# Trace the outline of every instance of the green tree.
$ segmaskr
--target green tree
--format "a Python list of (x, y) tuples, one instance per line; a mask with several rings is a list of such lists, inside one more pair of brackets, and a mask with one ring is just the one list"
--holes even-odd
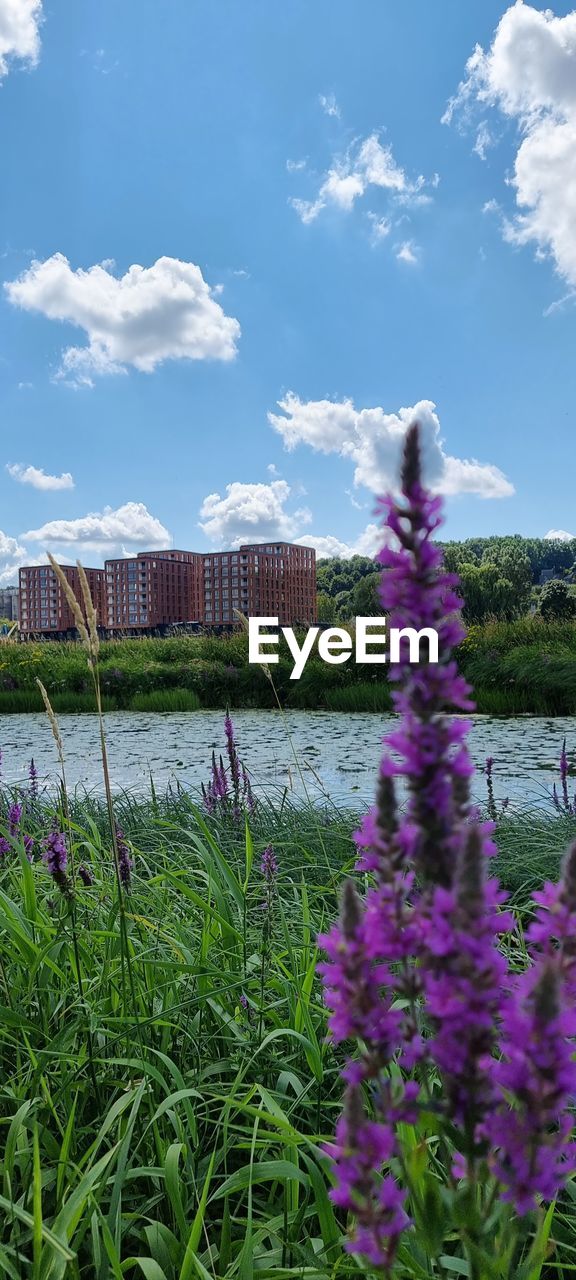
[(551, 580), (544, 586), (540, 599), (540, 614), (546, 621), (557, 620), (568, 620), (576, 616), (576, 601), (565, 581), (559, 580)]
[(336, 622), (337, 616), (336, 602), (330, 595), (325, 592), (319, 592), (317, 595), (317, 604), (316, 615), (318, 623), (332, 624)]
[[(463, 600), (463, 614), (466, 621), (472, 623), (480, 623), (491, 617), (510, 620), (526, 612), (530, 601), (531, 586), (526, 584), (522, 576), (516, 576), (509, 567), (488, 561), (480, 564), (474, 563), (461, 564), (458, 571), (460, 576), (460, 593)], [(507, 576), (507, 567), (511, 576)]]
[(383, 611), (378, 592), (381, 579), (381, 572), (375, 569), (369, 574), (363, 577), (357, 583), (352, 593), (352, 611), (355, 616), (377, 616)]

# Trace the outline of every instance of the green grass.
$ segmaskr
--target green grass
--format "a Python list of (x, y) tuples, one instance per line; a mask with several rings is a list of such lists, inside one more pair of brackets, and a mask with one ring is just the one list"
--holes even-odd
[(389, 684), (374, 681), (355, 684), (327, 691), (325, 701), (327, 709), (333, 711), (364, 712), (387, 712), (391, 710), (392, 706)]
[[(76, 856), (94, 871), (94, 887), (78, 890), (74, 920), (42, 864), (12, 857), (1, 876), (0, 899), (1, 1028), (0, 1033), (0, 1169), (4, 1186), (0, 1227), (0, 1270), (5, 1275), (71, 1276), (148, 1275), (160, 1277), (250, 1275), (255, 1267), (269, 1276), (301, 1275), (314, 1258), (314, 1275), (328, 1276), (340, 1255), (339, 1230), (327, 1197), (326, 1161), (318, 1145), (329, 1131), (339, 1092), (336, 1058), (324, 1041), (325, 1020), (315, 976), (315, 932), (334, 910), (337, 883), (352, 854), (349, 823), (310, 814), (307, 823), (285, 809), (274, 833), (281, 871), (271, 939), (264, 938), (259, 857), (270, 832), (270, 811), (264, 811), (251, 840), (235, 827), (208, 829), (188, 798), (139, 806), (127, 796), (119, 805), (119, 817), (136, 840), (136, 872), (125, 910), (126, 944), (124, 948), (104, 813), (95, 801), (73, 806)], [(353, 1264), (343, 1262), (340, 1273), (353, 1276)]]
[[(109, 705), (128, 710), (135, 705), (152, 709), (152, 703), (142, 702), (146, 695), (153, 695), (153, 709), (171, 710), (176, 693), (195, 695), (202, 707), (270, 707), (276, 704), (273, 691), (261, 668), (247, 663), (247, 636), (240, 632), (229, 637), (186, 636), (105, 641), (101, 647), (101, 676), (103, 693), (110, 699)], [(539, 618), (527, 618), (511, 623), (494, 622), (472, 627), (457, 654), (460, 667), (474, 687), (479, 711), (507, 715), (528, 712), (545, 715), (576, 714), (576, 623), (545, 623)], [(8, 643), (0, 646), (0, 712), (40, 709), (35, 680), (39, 675), (52, 697), (67, 693), (70, 709), (82, 710), (85, 696), (90, 690), (83, 650), (77, 643)], [(354, 711), (387, 709), (389, 696), (384, 667), (369, 670), (351, 661), (342, 666), (327, 666), (316, 657), (310, 660), (300, 681), (290, 680), (292, 662), (283, 655), (273, 673), (280, 700), (286, 706)]]
[[(120, 795), (115, 802), (117, 818), (134, 847), (135, 867), (131, 891), (120, 904), (115, 887), (106, 807), (97, 798), (78, 795), (71, 800), (74, 858), (93, 871), (93, 887), (78, 887), (73, 913), (40, 860), (30, 866), (21, 851), (6, 857), (0, 880), (0, 1275), (45, 1280), (106, 1280), (122, 1276), (177, 1280), (193, 1277), (332, 1280), (359, 1276), (355, 1262), (341, 1251), (342, 1226), (326, 1195), (331, 1176), (320, 1144), (330, 1138), (340, 1105), (339, 1056), (325, 1040), (326, 1021), (316, 971), (316, 935), (334, 919), (341, 880), (353, 870), (356, 814), (334, 810), (261, 802), (249, 831), (229, 819), (208, 820), (190, 795), (179, 789), (163, 797)], [(576, 822), (562, 815), (525, 812), (498, 820), (499, 872), (521, 911), (543, 874), (555, 874)], [(260, 856), (271, 841), (280, 867), (270, 935), (266, 934)], [(27, 829), (45, 830), (56, 800), (37, 800)], [(555, 1235), (573, 1229), (559, 1210)]]
[(166, 690), (154, 690), (144, 693), (138, 693), (133, 695), (130, 702), (130, 710), (144, 712), (182, 712), (198, 710), (201, 704), (197, 694), (187, 689), (168, 689)]

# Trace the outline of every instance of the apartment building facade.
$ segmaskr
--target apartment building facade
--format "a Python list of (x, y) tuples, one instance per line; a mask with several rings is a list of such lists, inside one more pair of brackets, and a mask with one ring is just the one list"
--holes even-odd
[(4, 588), (0, 588), (0, 618), (15, 620), (18, 618), (18, 604), (19, 592), (17, 586), (9, 586)]
[[(57, 638), (74, 638), (76, 634), (74, 617), (59, 579), (50, 565), (22, 567), (19, 572), (19, 630), (24, 635), (43, 634)], [(105, 573), (103, 569), (86, 568), (85, 571), (99, 624), (104, 617), (105, 599)], [(62, 570), (77, 599), (81, 601), (82, 595), (77, 567), (62, 565)]]
[[(316, 621), (316, 561), (314, 549), (284, 542), (272, 542), (265, 544), (247, 544), (229, 552), (200, 553), (176, 550), (141, 552), (136, 556), (106, 560), (104, 569), (86, 569), (99, 626), (112, 633), (137, 635), (161, 630), (170, 625), (189, 624), (225, 630), (240, 625), (238, 615), (278, 617), (280, 625), (308, 624)], [(59, 581), (50, 566), (30, 566), (20, 570), (20, 632), (24, 635), (45, 634), (64, 639), (75, 634), (74, 620)], [(76, 595), (80, 593), (76, 567), (61, 566)]]
[(276, 616), (281, 625), (307, 624), (316, 621), (316, 566), (315, 551), (310, 548), (284, 542), (272, 542), (267, 544), (244, 544), (237, 551), (212, 553), (203, 555), (204, 620), (206, 625), (219, 626), (238, 625), (236, 610), (247, 616)]
[(134, 631), (153, 630), (175, 623), (198, 622), (203, 621), (202, 555), (192, 552), (167, 550), (154, 552), (140, 552), (136, 557), (107, 560), (105, 564), (106, 586), (106, 607), (103, 617), (103, 625), (112, 630)]

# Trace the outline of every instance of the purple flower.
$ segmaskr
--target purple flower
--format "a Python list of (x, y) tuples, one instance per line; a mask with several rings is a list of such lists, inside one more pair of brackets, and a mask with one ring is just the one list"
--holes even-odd
[(68, 854), (64, 835), (55, 823), (50, 833), (42, 842), (43, 850), (42, 858), (58, 887), (67, 897), (70, 893), (70, 887), (67, 875)]
[(212, 754), (212, 778), (211, 782), (212, 794), (216, 800), (224, 800), (228, 793), (228, 783), (223, 761), (221, 755), (217, 763), (214, 751)]
[[(21, 839), (24, 847), (24, 850), (29, 861), (31, 861), (34, 847), (34, 838), (22, 831), (21, 826), (23, 811), (23, 806), (21, 802), (13, 802), (10, 806), (8, 812), (8, 826), (9, 834), (13, 843)], [(9, 841), (2, 839), (0, 846), (0, 856), (9, 852), (12, 846)]]
[(235, 742), (234, 727), (228, 711), (227, 710), (224, 723), (227, 751), (228, 756), (233, 790), (236, 804), (238, 805), (240, 780), (240, 765)]
[(481, 826), (471, 825), (461, 851), (452, 889), (435, 888), (428, 911), (423, 914), (422, 925), (424, 952), (421, 970), (427, 1013), (431, 1021), (432, 1033), (429, 1050), (442, 1074), (445, 1100), (451, 1117), (462, 1128), (472, 1156), (476, 1143), (482, 1139), (481, 1128), (484, 1117), (498, 1099), (491, 1069), (500, 1010), (502, 986), (507, 977), (507, 962), (497, 947), (500, 936), (514, 927), (511, 915), (500, 910), (506, 896), (500, 891), (497, 880), (486, 878), (486, 853)]
[(363, 1039), (372, 1051), (378, 1049), (385, 1060), (391, 1058), (399, 1037), (402, 1015), (400, 1010), (391, 1008), (392, 1001), (385, 1002), (382, 993), (383, 984), (390, 976), (387, 968), (374, 962), (373, 948), (370, 944), (365, 913), (352, 881), (347, 880), (343, 888), (340, 924), (334, 926), (328, 934), (319, 936), (318, 941), (328, 957), (328, 961), (320, 964), (317, 969), (324, 979), (325, 999), (330, 1010), (329, 1027), (333, 1040), (338, 1043), (354, 1038)]
[(563, 804), (565, 809), (570, 810), (570, 802), (568, 792), (568, 761), (566, 751), (566, 738), (564, 738), (560, 759), (560, 776), (561, 780)]
[(36, 797), (38, 793), (38, 772), (33, 758), (31, 758), (29, 768), (29, 789), (31, 797)]
[(333, 1160), (337, 1183), (329, 1196), (335, 1204), (355, 1214), (356, 1224), (346, 1249), (364, 1254), (374, 1266), (389, 1268), (393, 1262), (401, 1234), (410, 1223), (404, 1208), (406, 1195), (390, 1175), (380, 1178), (377, 1171), (389, 1161), (394, 1152), (395, 1144), (390, 1126), (367, 1118), (364, 1111), (361, 1091), (356, 1085), (350, 1085), (346, 1092), (343, 1112), (337, 1124), (335, 1140), (327, 1149)]
[(546, 956), (553, 959), (559, 964), (562, 981), (566, 994), (566, 1003), (576, 1003), (576, 841), (569, 848), (564, 862), (562, 876), (558, 885), (547, 881), (541, 890), (532, 894), (536, 909), (534, 919), (526, 933), (526, 937), (531, 958), (536, 965)]
[(384, 569), (379, 595), (391, 628), (430, 628), (437, 633), (439, 661), (410, 664), (405, 644), (400, 651), (400, 662), (388, 666), (389, 677), (397, 686), (393, 694), (394, 709), (402, 715), (400, 725), (384, 739), (386, 745), (401, 756), (399, 762), (386, 755), (382, 767), (390, 775), (405, 778), (409, 793), (407, 821), (413, 829), (413, 856), (420, 877), (427, 882), (450, 885), (455, 855), (454, 825), (469, 811), (468, 785), (473, 769), (464, 742), (469, 723), (448, 718), (447, 712), (473, 710), (469, 686), (459, 674), (451, 652), (465, 634), (459, 615), (461, 602), (454, 589), (459, 579), (442, 569), (442, 551), (431, 540), (440, 522), (441, 499), (429, 495), (421, 486), (418, 429), (411, 426), (406, 435), (402, 482), (403, 501), (384, 500), (384, 527), (394, 535), (400, 547), (385, 546), (377, 557)]
[(16, 838), (19, 834), (19, 830), (23, 809), (23, 805), (19, 802), (13, 802), (8, 811), (8, 817), (9, 831), (11, 836)]
[(94, 884), (94, 877), (90, 869), (84, 865), (80, 865), (78, 869), (78, 876), (82, 883), (87, 887), (89, 887)]
[[(359, 870), (374, 879), (363, 900), (351, 884), (345, 887), (340, 924), (319, 940), (329, 958), (321, 966), (333, 1040), (356, 1042), (356, 1056), (348, 1058), (342, 1076), (355, 1091), (347, 1094), (335, 1151), (336, 1201), (357, 1214), (354, 1247), (376, 1264), (388, 1268), (405, 1225), (404, 1194), (393, 1176), (399, 1120), (415, 1122), (421, 1105), (429, 1106), (429, 1098), (421, 1092), (421, 1066), (436, 1066), (443, 1082), (437, 1105), (457, 1147), (466, 1154), (467, 1170), (484, 1154), (486, 1119), (500, 1103), (501, 1092), (494, 1073), (502, 993), (508, 979), (508, 966), (498, 947), (500, 935), (512, 927), (498, 883), (486, 874), (494, 848), (490, 823), (480, 823), (469, 796), (469, 780), (473, 771), (465, 741), (469, 724), (448, 714), (471, 708), (469, 687), (458, 673), (451, 651), (463, 636), (455, 578), (442, 570), (440, 549), (431, 541), (439, 522), (439, 500), (428, 495), (420, 484), (418, 430), (412, 426), (406, 436), (401, 500), (387, 499), (385, 525), (399, 545), (384, 547), (381, 598), (391, 626), (437, 632), (439, 661), (411, 663), (405, 648), (389, 671), (400, 723), (386, 736), (375, 805), (358, 831)], [(409, 800), (401, 816), (397, 811), (395, 787), (397, 777), (405, 782)], [(369, 1083), (375, 1111), (374, 1125), (364, 1114), (361, 1089)]]
[(494, 1076), (504, 1095), (503, 1103), (487, 1118), (486, 1132), (494, 1151), (491, 1162), (494, 1171), (504, 1188), (503, 1199), (513, 1202), (519, 1214), (525, 1214), (538, 1205), (538, 1197), (553, 1201), (568, 1175), (576, 1169), (576, 1144), (572, 1141), (573, 1119), (570, 1111), (576, 1092), (576, 1064), (573, 1060), (576, 1013), (572, 1007), (563, 1009), (561, 999), (562, 986), (559, 965), (547, 956), (542, 963), (517, 979), (504, 1010), (502, 1046), (503, 1060), (493, 1067)]
[(252, 815), (256, 806), (247, 772), (239, 757), (235, 740), (234, 726), (228, 711), (224, 723), (228, 763), (226, 767), (221, 755), (217, 760), (214, 750), (212, 753), (211, 776), (207, 786), (202, 783), (202, 797), (204, 807), (210, 816), (219, 812), (226, 816), (231, 816), (235, 822), (239, 822), (244, 811)]
[(491, 821), (496, 821), (497, 814), (494, 796), (493, 777), (493, 770), (494, 760), (492, 756), (487, 756), (485, 764), (485, 770), (487, 786), (488, 800), (488, 813)]
[(261, 872), (267, 885), (273, 885), (276, 879), (278, 872), (278, 864), (272, 846), (268, 845), (263, 852), (261, 862)]
[(131, 846), (127, 840), (121, 827), (116, 823), (116, 841), (118, 856), (118, 870), (121, 883), (125, 890), (129, 890), (131, 885), (131, 880), (133, 868), (133, 863)]
[(214, 795), (212, 782), (210, 782), (206, 788), (203, 782), (201, 786), (204, 807), (210, 816), (214, 813), (216, 805), (216, 799)]
[(242, 779), (243, 799), (247, 812), (251, 815), (254, 813), (256, 805), (249, 777), (246, 769), (243, 764), (241, 767)]
[(263, 851), (261, 860), (260, 869), (264, 880), (265, 888), (265, 895), (262, 907), (266, 915), (266, 922), (265, 927), (268, 937), (270, 928), (272, 910), (278, 872), (278, 863), (272, 846), (268, 845)]

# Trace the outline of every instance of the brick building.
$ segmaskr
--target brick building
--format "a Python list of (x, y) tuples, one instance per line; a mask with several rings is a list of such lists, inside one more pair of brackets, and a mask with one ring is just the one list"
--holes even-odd
[(4, 588), (0, 588), (0, 618), (15, 620), (18, 618), (18, 597), (19, 595), (18, 588), (14, 586), (9, 586)]
[(167, 550), (140, 553), (134, 558), (107, 560), (105, 564), (106, 584), (106, 609), (103, 623), (107, 628), (117, 630), (152, 630), (172, 623), (199, 622), (203, 619), (202, 555), (192, 552)]
[(209, 626), (238, 624), (234, 610), (238, 610), (247, 616), (276, 616), (283, 625), (314, 622), (316, 617), (316, 571), (315, 550), (309, 548), (284, 542), (265, 544), (245, 544), (236, 551), (207, 554), (203, 556), (204, 622)]
[[(58, 638), (74, 638), (76, 634), (74, 618), (63, 589), (51, 565), (21, 567), (19, 574), (19, 628), (21, 633), (26, 635), (43, 633)], [(93, 602), (96, 608), (98, 624), (102, 626), (105, 615), (105, 573), (103, 569), (86, 568), (85, 571)], [(78, 572), (75, 566), (62, 565), (62, 569), (76, 596), (81, 601), (82, 596)]]
[[(113, 632), (142, 634), (176, 624), (196, 623), (208, 627), (228, 628), (239, 625), (235, 610), (249, 616), (276, 616), (281, 625), (307, 624), (316, 620), (316, 562), (314, 549), (285, 543), (247, 544), (234, 551), (205, 554), (178, 550), (141, 552), (137, 556), (106, 560), (105, 569), (86, 569), (99, 626)], [(20, 632), (25, 635), (44, 633), (60, 638), (75, 635), (73, 618), (60, 584), (50, 566), (31, 566), (20, 570)], [(62, 566), (77, 596), (79, 588), (77, 568)]]

